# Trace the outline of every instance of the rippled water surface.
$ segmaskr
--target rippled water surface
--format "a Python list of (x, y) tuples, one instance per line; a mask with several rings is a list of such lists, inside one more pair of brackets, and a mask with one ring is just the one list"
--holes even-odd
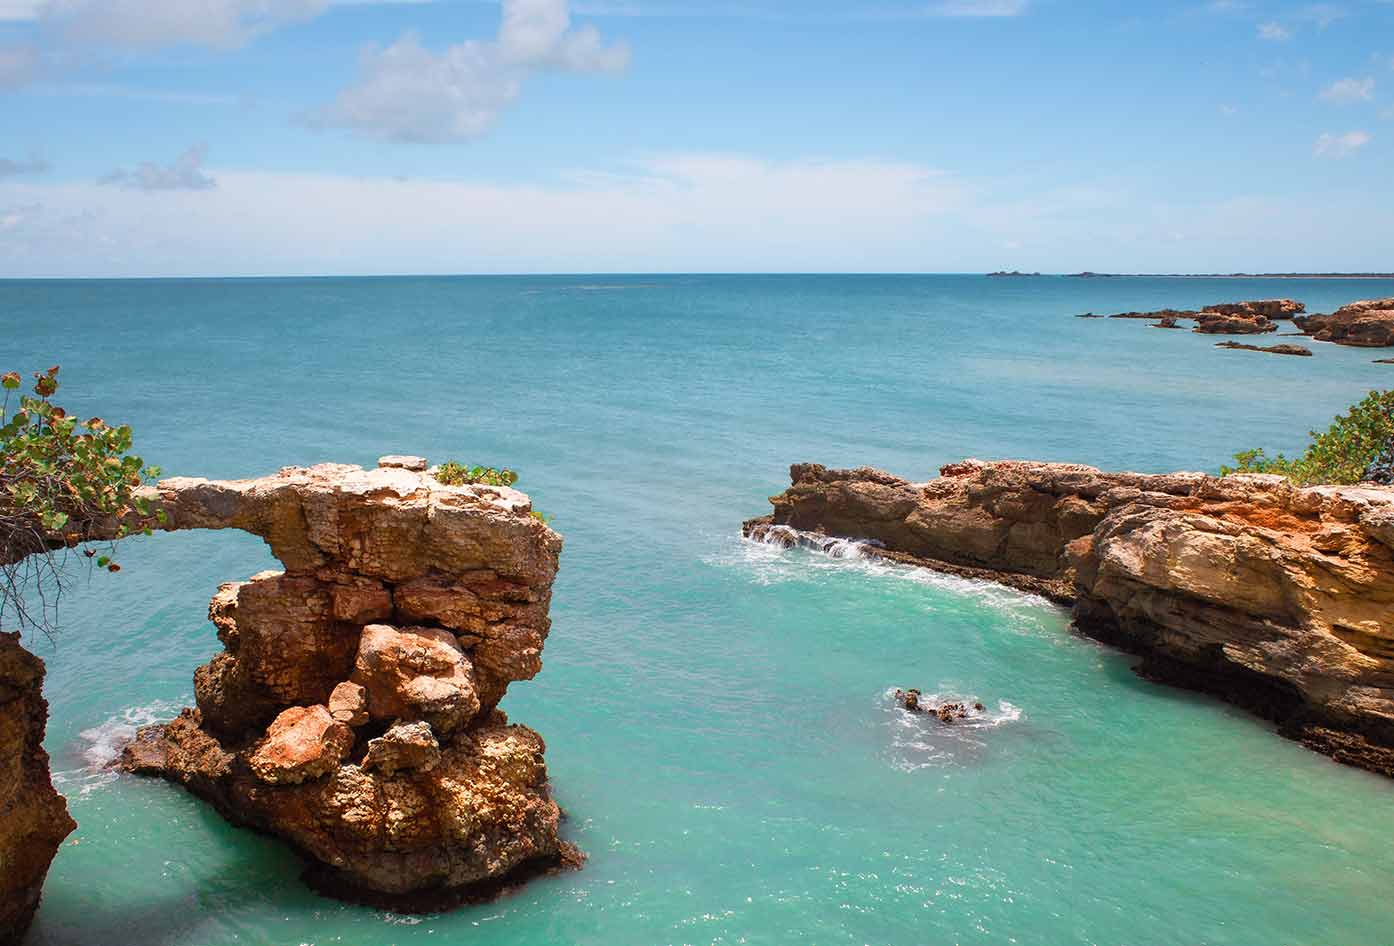
[[(33, 944), (633, 944), (1289, 944), (1379, 946), (1394, 937), (1394, 784), (1329, 763), (1228, 706), (1136, 679), (1126, 657), (1072, 635), (1058, 608), (1000, 588), (862, 560), (741, 542), (740, 520), (766, 511), (793, 461), (876, 465), (916, 479), (961, 456), (1052, 458), (1143, 470), (1213, 469), (1239, 447), (1299, 448), (1306, 432), (1394, 374), (1370, 353), (1318, 344), (1310, 360), (1213, 349), (1211, 338), (1071, 315), (1284, 295), (1321, 309), (1394, 291), (1378, 282), (937, 277), (609, 277), (0, 283), (2, 369), (63, 365), (65, 406), (135, 424), (142, 454), (171, 473), (237, 477), (327, 459), (368, 464), (393, 451), (511, 466), (566, 540), (543, 674), (511, 689), (504, 708), (542, 733), (569, 836), (591, 855), (584, 871), (538, 881), (510, 899), (441, 916), (403, 917), (320, 899), (298, 883), (299, 861), (278, 842), (231, 827), (179, 789), (104, 773), (99, 765), (137, 724), (171, 715), (192, 698), (192, 671), (219, 647), (204, 612), (216, 585), (273, 565), (261, 541), (236, 533), (180, 533), (129, 542), (121, 575), (84, 579), (65, 603), (57, 647), (31, 642), (49, 664), (49, 751), (80, 828), (55, 860)], [(983, 718), (950, 728), (894, 709), (895, 686), (985, 703)]]

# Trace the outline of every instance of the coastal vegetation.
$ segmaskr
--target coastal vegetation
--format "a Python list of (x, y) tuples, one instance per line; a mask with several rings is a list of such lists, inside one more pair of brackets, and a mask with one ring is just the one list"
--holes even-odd
[(1310, 431), (1311, 442), (1300, 456), (1290, 459), (1281, 453), (1270, 458), (1262, 447), (1235, 453), (1236, 466), (1221, 466), (1221, 475), (1240, 473), (1266, 473), (1282, 475), (1300, 485), (1329, 484), (1352, 484), (1373, 479), (1384, 482), (1394, 479), (1394, 391), (1371, 391), (1368, 396), (1337, 417), (1325, 432)]
[(453, 486), (478, 484), (505, 487), (512, 487), (518, 480), (518, 474), (514, 471), (506, 468), (498, 469), (478, 465), (470, 466), (451, 460), (440, 464), (433, 474), (435, 479), (444, 485)]
[[(51, 400), (59, 388), (58, 365), (34, 374), (30, 393), (19, 393), (24, 381), (15, 370), (0, 376), (5, 398), (0, 403), (0, 620), (9, 611), (21, 626), (34, 626), (50, 633), (66, 579), (67, 553), (86, 539), (92, 523), (115, 520), (113, 535), (117, 540), (137, 531), (149, 533), (151, 525), (164, 517), (138, 489), (160, 476), (159, 468), (146, 466), (141, 457), (132, 453), (132, 429), (127, 425), (111, 425), (99, 417), (79, 419)], [(113, 559), (113, 541), (101, 550), (85, 548), (83, 555), (111, 573), (121, 569)]]

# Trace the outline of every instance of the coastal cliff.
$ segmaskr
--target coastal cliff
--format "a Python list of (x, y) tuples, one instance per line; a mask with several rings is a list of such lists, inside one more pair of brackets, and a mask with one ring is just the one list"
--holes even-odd
[(1277, 476), (1107, 473), (1080, 465), (970, 460), (944, 467), (939, 478), (918, 484), (872, 469), (832, 470), (812, 463), (793, 466), (790, 489), (771, 499), (775, 513), (745, 523), (747, 537), (782, 544), (818, 544), (824, 536), (868, 540), (871, 554), (973, 577), (995, 580), (1072, 606), (1075, 625), (1084, 633), (1141, 656), (1140, 674), (1217, 695), (1277, 722), (1281, 733), (1342, 762), (1394, 777), (1394, 489), (1378, 487), (1297, 487)]
[(41, 691), (45, 670), (43, 662), (20, 645), (18, 634), (0, 633), (0, 946), (15, 946), (28, 928), (40, 900), (43, 882), (59, 844), (76, 828), (64, 801), (51, 784), (48, 756), (41, 745), (49, 711)]
[(533, 515), (527, 496), (506, 486), (441, 485), (418, 458), (386, 458), (377, 470), (328, 463), (249, 480), (168, 479), (156, 487), (168, 529), (240, 529), (263, 537), (285, 568), (221, 586), (208, 612), (225, 649), (195, 673), (196, 704), (170, 723), (144, 728), (122, 754), (121, 768), (173, 780), (209, 801), (230, 820), (285, 838), (310, 859), (310, 881), (327, 892), (404, 909), (427, 909), (488, 895), (531, 873), (578, 861), (581, 855), (558, 838), (560, 811), (550, 794), (541, 736), (524, 726), (510, 724), (497, 706), (510, 683), (538, 673), (562, 539)]

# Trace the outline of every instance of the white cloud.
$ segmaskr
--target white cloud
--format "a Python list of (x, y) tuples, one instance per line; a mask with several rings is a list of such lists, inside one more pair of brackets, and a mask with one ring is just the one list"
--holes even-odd
[(611, 271), (616, 270), (881, 269), (932, 268), (935, 256), (962, 239), (965, 228), (945, 216), (963, 209), (970, 187), (923, 165), (873, 161), (770, 161), (735, 155), (694, 154), (658, 156), (617, 172), (577, 172), (550, 186), (217, 170), (218, 188), (196, 193), (174, 191), (147, 193), (73, 182), (31, 183), (17, 178), (0, 185), (0, 207), (42, 204), (45, 213), (0, 242), (0, 275), (48, 272), (177, 274), (230, 273)]
[(1289, 40), (1292, 36), (1292, 32), (1280, 23), (1270, 21), (1260, 24), (1257, 28), (1258, 37), (1265, 40), (1279, 42)]
[(321, 127), (343, 127), (371, 137), (404, 142), (438, 142), (468, 140), (486, 132), (500, 112), (517, 100), (527, 77), (539, 69), (556, 69), (571, 72), (619, 72), (627, 66), (630, 52), (623, 42), (606, 46), (593, 25), (572, 29), (566, 0), (503, 0), (501, 25), (494, 41), (467, 40), (436, 53), (422, 46), (415, 33), (407, 33), (387, 48), (370, 48), (362, 54), (358, 82), (341, 92), (334, 102), (310, 115), (309, 124)]
[(1360, 78), (1345, 78), (1334, 82), (1321, 91), (1320, 97), (1324, 100), (1340, 104), (1374, 100), (1375, 78)]
[(941, 0), (930, 4), (928, 10), (932, 15), (951, 17), (1004, 17), (1017, 16), (1025, 13), (1028, 6), (1028, 0)]
[(1346, 157), (1364, 146), (1371, 140), (1372, 136), (1364, 131), (1357, 130), (1337, 135), (1329, 133), (1324, 133), (1318, 137), (1314, 146), (1314, 153), (1319, 156), (1338, 158)]
[(143, 191), (212, 190), (217, 182), (203, 171), (202, 166), (207, 154), (207, 146), (201, 144), (193, 146), (168, 165), (161, 165), (150, 162), (143, 162), (133, 170), (117, 170), (103, 177), (100, 183), (132, 190)]
[(312, 19), (328, 9), (328, 0), (133, 0), (47, 0), (37, 11), (40, 20), (59, 29), (71, 39), (107, 46), (154, 48), (185, 43), (211, 47), (230, 48), (242, 45), (257, 35), (287, 24)]
[(1300, 8), (1295, 15), (1301, 19), (1316, 23), (1320, 29), (1325, 30), (1333, 23), (1348, 16), (1348, 12), (1344, 7), (1331, 3), (1314, 3)]

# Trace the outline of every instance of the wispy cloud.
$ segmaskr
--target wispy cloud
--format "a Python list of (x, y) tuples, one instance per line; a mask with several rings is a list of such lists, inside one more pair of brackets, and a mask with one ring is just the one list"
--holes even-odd
[(631, 53), (624, 43), (606, 44), (593, 25), (572, 28), (567, 0), (503, 0), (501, 24), (494, 40), (467, 40), (437, 53), (424, 47), (415, 33), (407, 33), (387, 48), (370, 48), (362, 54), (359, 81), (339, 94), (334, 102), (307, 117), (312, 126), (346, 128), (370, 137), (403, 142), (441, 142), (473, 139), (488, 130), (501, 112), (519, 99), (524, 81), (537, 71), (550, 70), (577, 73), (615, 73), (626, 69)]
[(207, 145), (200, 144), (192, 147), (181, 155), (172, 164), (162, 165), (145, 161), (133, 170), (116, 170), (102, 178), (101, 183), (132, 190), (152, 192), (165, 191), (191, 191), (210, 190), (216, 187), (216, 181), (201, 170), (207, 154)]
[(51, 169), (51, 163), (44, 159), (36, 156), (32, 156), (28, 159), (9, 159), (0, 157), (0, 178), (43, 173)]
[(1314, 3), (1302, 7), (1296, 11), (1295, 16), (1300, 19), (1314, 23), (1321, 29), (1325, 30), (1333, 23), (1348, 16), (1349, 12), (1345, 7), (1331, 3)]
[(1278, 22), (1270, 21), (1258, 25), (1257, 32), (1259, 39), (1277, 42), (1288, 41), (1292, 36), (1292, 31)]
[(929, 5), (928, 10), (932, 15), (950, 17), (1006, 17), (1017, 16), (1025, 13), (1028, 7), (1028, 0), (941, 0)]
[(1333, 82), (1321, 91), (1320, 96), (1323, 100), (1338, 104), (1348, 104), (1374, 100), (1375, 79), (1371, 77), (1363, 78), (1346, 78)]
[(1356, 130), (1341, 134), (1322, 133), (1317, 139), (1314, 146), (1314, 154), (1323, 157), (1342, 158), (1352, 154), (1369, 143), (1372, 137), (1368, 132)]

